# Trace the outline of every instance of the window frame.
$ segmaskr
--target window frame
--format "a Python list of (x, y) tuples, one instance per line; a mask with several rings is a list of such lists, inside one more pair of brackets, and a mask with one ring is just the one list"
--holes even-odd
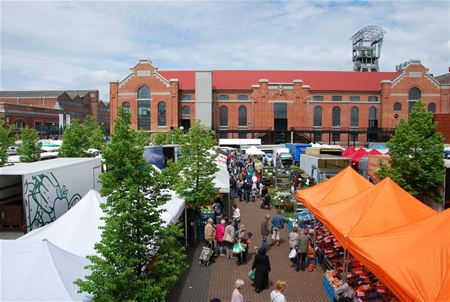
[(249, 100), (249, 96), (247, 95), (238, 95), (237, 98), (237, 100), (243, 101), (244, 100)]
[[(361, 100), (360, 96), (351, 95), (349, 100), (351, 101), (349, 102), (360, 102), (360, 98)], [(354, 100), (354, 98), (357, 98), (357, 100)]]
[(312, 101), (314, 101), (323, 102), (324, 100), (324, 96), (322, 95), (313, 95)]
[[(238, 127), (247, 127), (247, 113), (248, 111), (246, 106), (240, 106), (238, 109)], [(244, 111), (246, 113), (243, 115)]]
[[(368, 96), (368, 102), (374, 103), (372, 102), (378, 102), (378, 96), (370, 95), (372, 96)], [(373, 99), (375, 100), (370, 100)]]
[(230, 99), (229, 95), (224, 94), (220, 94), (219, 96), (218, 94), (218, 100), (221, 101), (226, 101), (230, 100)]
[[(340, 128), (341, 126), (341, 108), (338, 106), (334, 106), (332, 109), (332, 127), (335, 128)], [(335, 115), (336, 111), (338, 115), (335, 116)], [(337, 124), (336, 122), (337, 120)]]
[(356, 128), (359, 127), (359, 108), (355, 106), (354, 105), (351, 109), (350, 116), (350, 127)]
[(228, 127), (229, 122), (228, 119), (228, 107), (223, 105), (219, 108), (219, 127)]
[[(315, 106), (313, 110), (313, 127), (322, 127), (323, 125), (323, 110), (321, 106)], [(320, 123), (315, 123), (319, 121), (319, 114), (320, 116)]]
[(393, 111), (401, 111), (402, 109), (402, 104), (399, 102), (397, 102), (393, 104)]
[(340, 95), (334, 95), (331, 97), (331, 101), (334, 102), (342, 102), (342, 96)]
[(164, 101), (160, 101), (157, 105), (157, 126), (160, 127), (166, 127), (167, 125), (167, 115), (166, 102)]
[[(147, 100), (151, 99), (151, 90), (145, 85), (143, 85), (139, 87), (137, 91), (137, 100)], [(148, 93), (148, 97), (141, 97), (141, 92), (143, 89), (147, 89)]]

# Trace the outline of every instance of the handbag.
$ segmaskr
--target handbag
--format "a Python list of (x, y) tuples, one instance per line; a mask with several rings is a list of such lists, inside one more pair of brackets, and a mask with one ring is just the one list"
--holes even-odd
[(254, 281), (255, 277), (255, 269), (254, 269), (250, 271), (248, 275), (249, 279), (252, 281)]
[(289, 253), (289, 258), (292, 259), (296, 257), (297, 256), (297, 252), (295, 248), (293, 248)]
[(245, 250), (242, 246), (240, 242), (236, 242), (235, 244), (234, 242), (233, 248), (233, 252), (234, 254), (238, 254), (242, 252), (244, 250)]

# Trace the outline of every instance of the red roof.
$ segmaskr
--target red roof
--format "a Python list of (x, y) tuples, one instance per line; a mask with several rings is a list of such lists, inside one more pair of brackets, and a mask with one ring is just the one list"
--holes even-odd
[[(283, 83), (292, 83), (293, 80), (303, 80), (303, 84), (311, 86), (311, 90), (318, 91), (380, 91), (380, 81), (385, 80), (393, 80), (401, 73), (397, 72), (368, 72), (324, 71), (294, 71), (242, 70), (212, 70), (213, 89), (222, 90), (250, 90), (252, 84), (258, 84), (260, 79), (266, 79), (270, 82)], [(168, 79), (173, 78), (179, 79), (180, 89), (187, 90), (195, 90), (195, 71), (159, 71), (159, 73)]]

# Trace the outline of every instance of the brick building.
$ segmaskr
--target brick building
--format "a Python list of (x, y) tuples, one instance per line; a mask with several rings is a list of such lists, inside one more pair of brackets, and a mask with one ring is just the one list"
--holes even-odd
[(42, 132), (55, 134), (58, 130), (59, 119), (58, 114), (64, 114), (65, 118), (76, 119), (83, 121), (88, 114), (94, 116), (99, 123), (109, 124), (109, 106), (99, 102), (99, 95), (98, 90), (59, 90), (55, 91), (0, 91), (0, 104), (5, 104), (1, 107), (0, 112), (7, 124), (15, 125), (19, 128), (24, 127), (33, 127)]
[(120, 105), (131, 113), (132, 127), (153, 133), (181, 126), (187, 130), (196, 118), (209, 128), (215, 130), (218, 136), (224, 138), (262, 138), (264, 143), (296, 142), (309, 141), (361, 145), (369, 141), (382, 141), (388, 139), (399, 121), (408, 117), (409, 111), (418, 99), (422, 98), (430, 111), (440, 114), (450, 113), (449, 94), (450, 85), (438, 82), (418, 60), (412, 60), (404, 64), (395, 72), (290, 71), (219, 70), (207, 71), (160, 71), (148, 60), (140, 60), (124, 80), (110, 83), (110, 101), (111, 127)]

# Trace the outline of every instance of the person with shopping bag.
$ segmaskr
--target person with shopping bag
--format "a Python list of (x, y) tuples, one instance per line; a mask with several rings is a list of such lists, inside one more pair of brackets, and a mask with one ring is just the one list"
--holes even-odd
[(235, 234), (236, 242), (234, 246), (233, 247), (233, 252), (234, 254), (236, 250), (237, 252), (237, 247), (240, 246), (241, 253), (237, 253), (237, 259), (238, 257), (237, 264), (238, 266), (244, 263), (245, 263), (246, 258), (248, 249), (248, 243), (247, 241), (249, 238), (248, 234), (245, 228), (244, 224), (240, 223), (239, 229)]
[(269, 257), (266, 254), (266, 248), (262, 246), (259, 250), (257, 255), (255, 256), (252, 268), (255, 272), (254, 285), (255, 291), (258, 293), (264, 289), (268, 288), (269, 274), (270, 270), (271, 270)]

